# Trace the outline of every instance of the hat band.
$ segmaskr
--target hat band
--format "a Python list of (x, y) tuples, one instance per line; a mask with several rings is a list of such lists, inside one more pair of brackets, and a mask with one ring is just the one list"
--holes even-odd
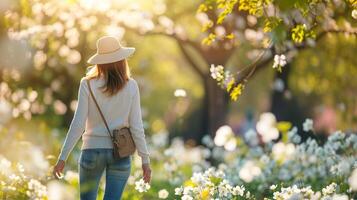
[(100, 53), (98, 50), (98, 54), (100, 54), (100, 55), (103, 54), (109, 54), (119, 50), (120, 49), (122, 48), (120, 47), (118, 48), (108, 52), (102, 53)]

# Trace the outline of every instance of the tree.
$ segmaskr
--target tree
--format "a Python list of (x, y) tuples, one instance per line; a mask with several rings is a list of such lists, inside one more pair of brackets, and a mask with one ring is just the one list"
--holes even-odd
[[(84, 1), (35, 1), (21, 1), (20, 7), (7, 11), (5, 17), (8, 26), (9, 38), (16, 41), (30, 40), (32, 49), (35, 69), (49, 75), (45, 79), (35, 73), (24, 79), (23, 83), (30, 80), (39, 84), (33, 87), (39, 88), (43, 85), (50, 85), (53, 80), (58, 84), (66, 83), (73, 85), (76, 81), (72, 77), (79, 78), (74, 74), (83, 74), (83, 72), (73, 71), (72, 65), (85, 65), (83, 58), (89, 54), (88, 49), (85, 45), (104, 33), (114, 34), (120, 37), (127, 31), (132, 31), (144, 36), (159, 35), (172, 38), (177, 44), (188, 64), (200, 78), (204, 89), (202, 122), (200, 125), (202, 130), (199, 134), (213, 133), (225, 120), (227, 109), (228, 97), (210, 77), (210, 73), (207, 67), (208, 63), (225, 64), (233, 51), (222, 46), (214, 49), (201, 45), (201, 38), (194, 39), (192, 35), (187, 33), (192, 28), (192, 24), (188, 23), (184, 26), (174, 22), (179, 21), (185, 16), (189, 16), (191, 21), (198, 3), (184, 5), (181, 12), (170, 12), (176, 9), (174, 1), (169, 1), (164, 6), (170, 6), (167, 13), (152, 10), (146, 11), (107, 1), (103, 2), (101, 6), (91, 5)], [(48, 93), (57, 95), (62, 100), (55, 100), (59, 108), (70, 105), (75, 94), (74, 90), (56, 94), (53, 88), (47, 88)], [(70, 118), (70, 113), (60, 109), (59, 112), (64, 112)], [(64, 67), (58, 68), (52, 67), (59, 64)], [(200, 37), (204, 37), (205, 33), (202, 33)], [(56, 87), (56, 83), (51, 85)]]
[[(15, 7), (5, 12), (5, 22), (9, 37), (13, 41), (29, 41), (31, 45), (31, 63), (33, 58), (35, 68), (40, 73), (29, 73), (22, 82), (30, 81), (36, 83), (33, 88), (42, 88), (44, 84), (50, 86), (37, 95), (42, 98), (54, 94), (55, 99), (45, 102), (35, 101), (29, 103), (37, 105), (34, 113), (47, 112), (46, 107), (55, 101), (55, 113), (65, 113), (69, 119), (71, 114), (64, 110), (72, 104), (71, 99), (75, 98), (76, 92), (71, 90), (64, 92), (56, 91), (57, 86), (66, 83), (72, 86), (84, 71), (73, 67), (75, 65), (84, 65), (86, 58), (94, 46), (89, 47), (85, 45), (92, 42), (102, 34), (114, 34), (121, 39), (126, 31), (131, 31), (144, 36), (164, 36), (174, 40), (188, 64), (200, 78), (204, 89), (202, 129), (201, 135), (208, 133), (214, 135), (216, 129), (225, 122), (229, 97), (237, 99), (248, 79), (274, 59), (275, 54), (286, 54), (288, 62), (292, 57), (294, 52), (311, 46), (311, 41), (318, 41), (328, 33), (356, 33), (352, 26), (341, 27), (333, 24), (338, 20), (351, 21), (351, 5), (355, 7), (355, 2), (335, 4), (322, 1), (239, 1), (233, 0), (205, 1), (200, 5), (196, 2), (188, 1), (184, 3), (168, 0), (164, 3), (152, 5), (144, 1), (140, 3), (149, 8), (141, 9), (135, 4), (125, 4), (109, 1), (104, 1), (99, 5), (84, 0), (72, 1), (37, 1), (27, 0), (21, 1), (20, 7)], [(238, 73), (233, 74), (224, 70), (216, 70), (218, 65), (231, 66), (248, 65), (239, 68)], [(195, 16), (203, 27), (203, 32), (199, 32), (194, 19), (194, 12), (198, 6), (198, 12)], [(323, 12), (334, 12), (332, 16), (326, 13), (320, 18), (314, 18), (315, 14)], [(249, 59), (237, 60), (238, 54), (247, 53)], [(19, 112), (28, 116), (32, 114), (18, 108)], [(21, 88), (21, 83), (15, 81), (14, 86)], [(15, 77), (10, 76), (3, 77), (7, 81)], [(278, 62), (276, 66), (279, 70), (282, 66)], [(220, 86), (225, 88), (229, 93), (221, 90)], [(17, 72), (6, 72), (6, 74), (14, 73), (16, 77)], [(217, 80), (211, 79), (212, 74)]]
[[(202, 13), (207, 16), (203, 28), (209, 35), (201, 41), (208, 45), (216, 45), (220, 43), (226, 43), (226, 38), (230, 38), (236, 43), (248, 43), (251, 47), (252, 51), (260, 51), (260, 53), (252, 63), (244, 67), (236, 67), (236, 73), (231, 73), (222, 66), (213, 67), (214, 74), (212, 76), (230, 95), (233, 100), (237, 100), (248, 80), (258, 71), (269, 66), (269, 63), (274, 62), (273, 68), (277, 68), (280, 73), (284, 67), (288, 69), (283, 74), (275, 76), (287, 87), (291, 70), (284, 66), (294, 58), (298, 53), (305, 49), (315, 47), (317, 43), (328, 35), (333, 34), (342, 34), (354, 37), (357, 35), (356, 23), (357, 15), (357, 2), (353, 0), (347, 1), (321, 1), (317, 0), (309, 1), (294, 0), (286, 1), (256, 0), (258, 1), (236, 0), (207, 0), (199, 6), (198, 12)], [(285, 88), (280, 94), (274, 92), (272, 98), (273, 98), (272, 109), (280, 120), (289, 120), (289, 117), (279, 117), (285, 114), (277, 110), (286, 110), (293, 106), (287, 101), (296, 102), (295, 100), (287, 100), (283, 92), (289, 89)], [(230, 25), (231, 29), (225, 29), (222, 34), (217, 34), (217, 29)], [(293, 112), (297, 112), (299, 110), (296, 105)]]

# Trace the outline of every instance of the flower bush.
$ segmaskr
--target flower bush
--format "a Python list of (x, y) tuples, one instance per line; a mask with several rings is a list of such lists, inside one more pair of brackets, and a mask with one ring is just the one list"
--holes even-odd
[(24, 168), (20, 163), (15, 164), (15, 165), (8, 160), (2, 156), (0, 156), (0, 195), (1, 199), (47, 199), (47, 193), (46, 186), (38, 180), (29, 176), (25, 172)]
[[(266, 136), (255, 133), (255, 138), (250, 136), (249, 140), (261, 140), (261, 146), (254, 142), (245, 141), (248, 143), (238, 142), (237, 149), (228, 151), (220, 146), (225, 146), (220, 142), (212, 148), (212, 152), (219, 151), (219, 158), (222, 162), (217, 166), (220, 171), (220, 176), (212, 175), (215, 169), (210, 168), (203, 172), (193, 174), (189, 181), (184, 182), (183, 186), (178, 188), (177, 194), (182, 196), (182, 199), (190, 199), (189, 196), (196, 200), (198, 195), (205, 195), (206, 190), (208, 193), (205, 198), (232, 199), (236, 199), (235, 186), (240, 188), (249, 195), (240, 195), (240, 199), (246, 199), (253, 198), (250, 194), (255, 194), (254, 198), (293, 199), (325, 199), (338, 198), (347, 199), (356, 197), (356, 189), (353, 188), (356, 181), (355, 175), (351, 175), (352, 170), (356, 171), (357, 165), (357, 136), (353, 134), (348, 135), (339, 131), (328, 137), (326, 143), (319, 145), (317, 141), (310, 138), (303, 142), (298, 134), (296, 126), (282, 136), (283, 140), (275, 143), (271, 140), (264, 140)], [(217, 134), (213, 141), (222, 141), (216, 137), (222, 137), (222, 134)], [(259, 125), (265, 122), (258, 122), (257, 129), (263, 125)], [(267, 118), (268, 114), (263, 114), (263, 119)], [(252, 143), (257, 145), (250, 146), (246, 145)], [(224, 185), (226, 189), (218, 189)], [(310, 129), (303, 128), (308, 132)], [(213, 178), (216, 182), (212, 182), (212, 176)], [(313, 123), (308, 119), (309, 124)], [(237, 136), (238, 141), (242, 140)], [(209, 143), (206, 138), (205, 143)], [(263, 134), (269, 134), (268, 131)]]
[[(147, 139), (152, 156), (153, 179), (150, 185), (144, 183), (141, 178), (141, 172), (140, 159), (135, 155), (133, 162), (133, 172), (129, 178), (123, 199), (223, 199), (347, 199), (355, 199), (357, 194), (357, 134), (348, 134), (338, 131), (328, 137), (325, 143), (310, 138), (303, 142), (296, 127), (288, 128), (287, 122), (277, 122), (271, 113), (263, 113), (255, 129), (250, 130), (242, 136), (238, 136), (227, 124), (217, 130), (216, 138), (205, 136), (201, 142), (205, 145), (192, 147), (186, 145), (182, 139), (174, 138), (169, 142), (168, 133), (163, 132), (154, 134)], [(42, 164), (48, 168), (40, 173), (32, 171), (28, 161), (23, 165), (0, 155), (0, 199), (64, 199), (69, 200), (78, 198), (78, 174), (75, 170), (67, 169), (62, 180), (53, 180), (50, 174), (51, 168), (49, 164)], [(307, 120), (306, 125), (305, 131), (313, 132), (312, 120)], [(45, 152), (37, 152), (37, 160), (46, 161)], [(99, 191), (99, 197), (102, 197), (105, 185), (102, 180)], [(280, 136), (276, 138), (276, 130), (280, 132)], [(75, 168), (70, 163), (67, 168)]]

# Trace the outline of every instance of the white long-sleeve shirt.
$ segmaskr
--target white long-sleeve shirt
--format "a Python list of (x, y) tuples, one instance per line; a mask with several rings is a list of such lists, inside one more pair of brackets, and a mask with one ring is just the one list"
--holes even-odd
[[(142, 164), (150, 162), (148, 149), (146, 144), (141, 112), (139, 88), (135, 80), (130, 78), (126, 85), (118, 92), (112, 96), (109, 97), (101, 91), (101, 87), (105, 82), (104, 78), (100, 77), (99, 79), (91, 79), (90, 82), (92, 91), (106, 120), (111, 131), (116, 128), (128, 125), (131, 131), (136, 148), (139, 155), (142, 159)], [(80, 82), (78, 97), (78, 101), (76, 109), (60, 154), (58, 159), (66, 161), (71, 152), (81, 136), (83, 141), (81, 149), (104, 148), (113, 148), (113, 145), (107, 130), (98, 110), (90, 94), (86, 79), (83, 77)]]

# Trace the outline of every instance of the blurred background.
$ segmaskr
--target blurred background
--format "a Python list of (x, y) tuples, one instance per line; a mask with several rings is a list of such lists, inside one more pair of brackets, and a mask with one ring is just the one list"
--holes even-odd
[[(272, 69), (274, 52), (268, 52), (256, 71), (246, 84), (243, 92), (237, 101), (231, 101), (227, 92), (219, 86), (211, 76), (210, 69), (211, 64), (223, 66), (233, 72), (238, 71), (253, 62), (261, 51), (260, 46), (266, 37), (256, 16), (246, 13), (231, 14), (222, 25), (210, 28), (217, 34), (234, 33), (235, 39), (208, 46), (201, 42), (210, 33), (201, 30), (209, 18), (209, 13), (196, 12), (200, 5), (206, 1), (175, 0), (104, 0), (100, 1), (88, 0), (1, 0), (0, 5), (0, 142), (0, 155), (12, 162), (22, 161), (26, 169), (37, 176), (49, 178), (49, 168), (55, 163), (76, 107), (79, 82), (89, 66), (86, 61), (96, 50), (96, 39), (104, 35), (114, 35), (125, 45), (133, 46), (138, 50), (129, 60), (133, 78), (139, 83), (145, 130), (153, 145), (164, 147), (174, 143), (176, 137), (182, 138), (182, 145), (194, 148), (202, 144), (204, 136), (214, 137), (218, 128), (224, 125), (229, 125), (236, 136), (244, 136), (249, 129), (254, 129), (261, 113), (270, 112), (275, 116), (277, 121), (286, 121), (302, 131), (305, 118), (313, 119), (313, 131), (299, 132), (303, 139), (310, 137), (323, 141), (330, 135), (338, 130), (348, 133), (357, 132), (357, 61), (356, 57), (357, 45), (356, 35), (350, 34), (326, 34), (315, 40), (305, 41), (310, 47), (293, 49), (286, 54), (288, 62), (283, 68), (282, 72)], [(350, 12), (339, 8), (343, 2), (335, 1), (339, 16), (334, 23), (351, 29), (357, 24)], [(80, 145), (77, 145), (70, 158), (67, 168), (75, 171)], [(55, 182), (46, 188), (54, 188)], [(190, 174), (191, 170), (186, 170), (186, 174)], [(127, 199), (135, 199), (134, 195)]]

